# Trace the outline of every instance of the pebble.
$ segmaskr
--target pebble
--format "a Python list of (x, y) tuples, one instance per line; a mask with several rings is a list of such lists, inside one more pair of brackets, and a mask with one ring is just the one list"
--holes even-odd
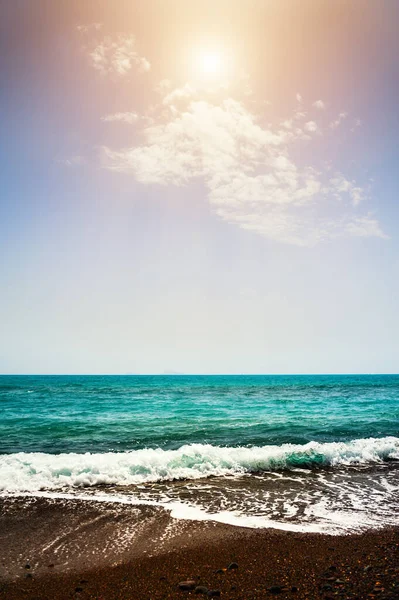
[(235, 562), (233, 562), (229, 564), (228, 569), (229, 570), (238, 569), (238, 564)]
[(220, 590), (210, 590), (207, 592), (207, 596), (210, 597), (220, 597), (221, 595), (221, 594)]
[(196, 588), (195, 586), (194, 593), (196, 594), (200, 594), (207, 595), (208, 593), (208, 588), (204, 586), (197, 586)]
[(30, 567), (31, 569), (30, 564), (27, 563), (25, 566), (25, 569), (30, 569)]
[(268, 589), (270, 593), (277, 594), (282, 592), (283, 590), (282, 586), (279, 586), (275, 585), (268, 588)]
[(192, 580), (189, 580), (181, 582), (178, 585), (179, 589), (183, 591), (189, 591), (193, 590), (196, 586), (196, 581)]

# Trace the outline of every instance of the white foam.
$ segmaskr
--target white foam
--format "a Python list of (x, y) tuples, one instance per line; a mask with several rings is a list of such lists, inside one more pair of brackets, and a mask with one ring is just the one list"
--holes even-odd
[(247, 447), (220, 447), (200, 444), (186, 445), (177, 450), (145, 449), (120, 453), (51, 454), (39, 453), (19, 453), (7, 455), (0, 455), (0, 490), (13, 492), (20, 491), (56, 490), (68, 487), (89, 487), (103, 484), (136, 485), (148, 482), (165, 481), (177, 479), (196, 479), (208, 477), (229, 475), (303, 467), (331, 466), (380, 463), (388, 459), (399, 459), (399, 437), (387, 437), (378, 439), (373, 438), (356, 440), (348, 442), (324, 443), (311, 442), (305, 445), (286, 444), (279, 446)]
[[(382, 465), (380, 471), (371, 478), (365, 473), (363, 479), (358, 469), (348, 471), (340, 469), (310, 471), (303, 466), (326, 466), (383, 464), (386, 459), (399, 459), (399, 438), (389, 437), (380, 439), (364, 439), (341, 443), (269, 446), (249, 448), (224, 448), (198, 444), (171, 451), (147, 449), (123, 453), (50, 455), (41, 453), (0, 455), (0, 496), (25, 495), (115, 503), (158, 506), (166, 508), (175, 519), (210, 520), (243, 527), (277, 529), (302, 532), (322, 532), (332, 534), (399, 524), (396, 498), (399, 488), (394, 470)], [(166, 482), (175, 479), (199, 480), (209, 476), (237, 476), (267, 471), (263, 476), (255, 475), (252, 481), (259, 481), (259, 486), (242, 488), (242, 480), (234, 477), (220, 487), (215, 487), (211, 479), (207, 485), (202, 481), (195, 485), (173, 486)], [(92, 488), (101, 484), (116, 484), (126, 488), (107, 493), (97, 487), (84, 493), (77, 489)], [(147, 482), (163, 482), (161, 486), (146, 486)], [(180, 495), (180, 490), (191, 490), (189, 495)], [(276, 488), (267, 486), (274, 481), (278, 484)], [(268, 485), (261, 485), (267, 475)], [(290, 476), (285, 469), (291, 469)], [(133, 484), (134, 488), (125, 487)]]
[(83, 454), (72, 453), (55, 455), (40, 453), (22, 453), (0, 456), (0, 489), (12, 491), (31, 491), (43, 489), (59, 489), (66, 486), (87, 487), (102, 484), (112, 484), (127, 485), (177, 479), (196, 479), (214, 475), (229, 475), (273, 469), (294, 467), (303, 464), (317, 466), (377, 463), (388, 458), (399, 458), (399, 438), (391, 438), (355, 440), (351, 442), (331, 443), (322, 444), (314, 442), (301, 446), (288, 444), (280, 446), (268, 446), (248, 448), (226, 448), (197, 444), (182, 447), (177, 450), (147, 449), (121, 453)]
[(24, 498), (34, 497), (39, 498), (73, 500), (139, 506), (154, 506), (167, 510), (172, 518), (180, 520), (201, 521), (212, 521), (239, 527), (260, 529), (265, 528), (271, 528), (285, 531), (323, 533), (334, 535), (342, 532), (339, 527), (328, 526), (327, 522), (301, 524), (281, 522), (261, 516), (249, 516), (231, 511), (222, 511), (215, 513), (208, 513), (204, 509), (181, 502), (170, 502), (166, 503), (147, 500), (142, 500), (123, 495), (101, 493), (95, 495), (55, 492), (37, 492), (33, 493), (20, 493), (8, 494), (7, 497)]
[[(331, 510), (327, 501), (323, 498), (318, 502), (307, 507), (306, 516), (311, 519), (302, 522), (284, 521), (269, 518), (266, 516), (246, 515), (236, 511), (220, 511), (216, 513), (208, 512), (203, 508), (183, 502), (163, 502), (151, 500), (141, 500), (128, 495), (118, 494), (98, 493), (94, 495), (75, 492), (46, 492), (20, 493), (8, 493), (6, 497), (25, 498), (43, 498), (69, 501), (74, 500), (135, 506), (152, 506), (162, 508), (168, 511), (172, 518), (179, 520), (206, 521), (211, 521), (239, 527), (261, 529), (269, 528), (300, 533), (321, 533), (329, 535), (341, 535), (347, 533), (358, 533), (372, 528), (376, 529), (391, 525), (399, 526), (399, 515), (385, 522), (378, 519), (373, 519), (370, 513), (360, 515), (354, 512), (342, 510)], [(0, 497), (5, 495), (0, 493)]]

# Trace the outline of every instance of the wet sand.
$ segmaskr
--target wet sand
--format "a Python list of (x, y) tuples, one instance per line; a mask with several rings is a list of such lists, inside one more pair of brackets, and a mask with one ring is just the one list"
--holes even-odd
[(212, 522), (185, 521), (172, 519), (167, 511), (149, 506), (131, 506), (70, 500), (0, 499), (0, 599), (62, 600), (72, 598), (77, 600), (140, 599), (148, 600), (210, 597), (203, 594), (179, 589), (179, 583), (189, 580), (194, 582), (187, 587), (204, 587), (223, 598), (245, 600), (267, 598), (359, 598), (399, 599), (399, 529), (392, 529), (365, 533), (360, 535), (332, 536), (240, 528)]

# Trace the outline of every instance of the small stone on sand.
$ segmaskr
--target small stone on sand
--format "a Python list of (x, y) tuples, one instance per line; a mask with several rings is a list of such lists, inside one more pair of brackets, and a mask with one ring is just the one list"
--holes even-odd
[(201, 594), (206, 595), (208, 592), (208, 588), (204, 586), (198, 586), (194, 589), (194, 593), (197, 594)]
[(189, 580), (181, 582), (178, 585), (179, 589), (183, 591), (189, 591), (193, 590), (196, 586), (196, 581), (192, 580)]

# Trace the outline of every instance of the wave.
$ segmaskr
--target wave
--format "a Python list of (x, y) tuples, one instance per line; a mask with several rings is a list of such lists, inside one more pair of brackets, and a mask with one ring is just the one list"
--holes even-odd
[(120, 453), (67, 453), (56, 455), (41, 453), (19, 453), (0, 456), (0, 490), (4, 492), (14, 492), (64, 489), (70, 487), (87, 487), (106, 484), (129, 485), (180, 479), (198, 479), (213, 476), (221, 476), (299, 468), (312, 468), (374, 464), (399, 459), (399, 437), (384, 437), (352, 440), (354, 441), (325, 443), (311, 442), (304, 445), (284, 444), (280, 446), (273, 445), (258, 447), (223, 447), (199, 444), (185, 445), (176, 450), (144, 449)]

